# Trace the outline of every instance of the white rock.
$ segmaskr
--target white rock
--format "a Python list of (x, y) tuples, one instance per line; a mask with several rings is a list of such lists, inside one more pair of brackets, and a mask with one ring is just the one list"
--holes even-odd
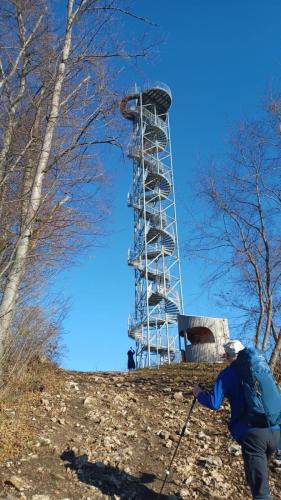
[(168, 431), (162, 430), (158, 432), (157, 433), (157, 434), (161, 439), (168, 440), (170, 436), (170, 433)]
[(202, 431), (201, 430), (198, 434), (198, 438), (201, 439), (206, 439), (207, 438), (206, 434)]
[(78, 384), (73, 381), (67, 381), (66, 383), (65, 381), (65, 386), (67, 390), (74, 390), (79, 391), (79, 387)]
[(10, 479), (5, 480), (5, 483), (13, 486), (16, 490), (20, 491), (20, 492), (25, 490), (26, 489), (30, 488), (30, 486), (26, 481), (21, 478), (17, 476), (14, 475), (9, 478)]
[(281, 460), (279, 459), (273, 459), (272, 462), (276, 467), (281, 467)]
[(188, 478), (187, 477), (184, 481), (184, 484), (187, 485), (193, 482), (194, 478), (192, 475), (189, 475)]
[(221, 474), (215, 471), (211, 471), (211, 475), (213, 479), (219, 483), (223, 482), (224, 480), (224, 476)]
[(89, 419), (94, 423), (99, 424), (105, 420), (95, 412), (91, 411), (86, 415), (85, 419)]
[(41, 399), (41, 404), (45, 407), (43, 408), (47, 411), (51, 411), (52, 410), (52, 406), (49, 401), (48, 399), (43, 399), (45, 398)]
[(236, 443), (232, 443), (228, 448), (228, 452), (232, 455), (236, 456), (240, 456), (242, 454), (241, 450), (241, 446), (240, 445)]
[(170, 439), (168, 439), (165, 444), (165, 445), (167, 448), (171, 448), (173, 443)]
[(199, 463), (200, 464), (208, 468), (213, 467), (222, 467), (222, 460), (219, 458), (221, 457), (213, 456), (208, 456), (204, 457), (199, 457), (198, 461)]
[(182, 392), (178, 391), (180, 392), (175, 392), (173, 397), (175, 398), (173, 399), (179, 400), (183, 399), (183, 395)]
[(38, 443), (36, 443), (37, 448), (39, 446), (47, 446), (51, 444), (51, 439), (49, 438), (43, 437), (45, 436), (40, 436), (39, 439)]
[(190, 494), (188, 490), (186, 489), (181, 489), (180, 492), (180, 496), (183, 498), (189, 498), (190, 496)]
[(90, 407), (96, 404), (96, 398), (92, 397), (93, 396), (89, 396), (85, 398), (84, 403), (83, 403), (85, 407)]

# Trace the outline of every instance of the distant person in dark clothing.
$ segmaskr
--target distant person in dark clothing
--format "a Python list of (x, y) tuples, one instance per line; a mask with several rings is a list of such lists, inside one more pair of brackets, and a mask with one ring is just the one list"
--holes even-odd
[(131, 347), (129, 351), (127, 352), (128, 358), (128, 370), (134, 370), (135, 368), (135, 363), (134, 358), (135, 350)]

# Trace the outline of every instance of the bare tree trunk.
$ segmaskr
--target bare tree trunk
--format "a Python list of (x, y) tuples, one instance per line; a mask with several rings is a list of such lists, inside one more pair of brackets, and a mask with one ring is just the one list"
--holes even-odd
[(272, 316), (272, 295), (270, 294), (269, 296), (266, 311), (267, 309), (267, 318), (265, 331), (262, 344), (262, 350), (265, 351), (266, 351), (267, 347), (267, 345), (271, 330)]
[(269, 364), (272, 370), (273, 372), (280, 355), (281, 347), (281, 329), (278, 334), (277, 340), (271, 355)]
[(264, 245), (265, 267), (266, 280), (265, 281), (266, 295), (267, 299), (266, 304), (266, 326), (263, 338), (262, 346), (262, 350), (265, 351), (267, 347), (268, 340), (270, 335), (272, 319), (272, 301), (271, 280), (270, 257), (270, 247), (266, 236), (264, 214), (262, 204), (260, 189), (260, 173), (257, 165), (256, 172), (255, 181), (256, 187), (257, 205), (258, 213), (260, 221), (260, 234)]
[(0, 70), (1, 74), (0, 83), (0, 93), (2, 92), (6, 85), (12, 78), (18, 69), (18, 66), (29, 45), (33, 39), (35, 34), (37, 31), (42, 21), (44, 14), (40, 15), (36, 23), (29, 36), (23, 38), (24, 32), (24, 26), (21, 25), (22, 20), (21, 17), (21, 13), (17, 5), (17, 19), (19, 24), (20, 30), (20, 36), (23, 40), (23, 42), (15, 60), (12, 64), (9, 72), (6, 75), (0, 62)]
[(74, 0), (68, 0), (67, 13), (66, 29), (62, 54), (56, 77), (53, 93), (49, 118), (37, 167), (35, 173), (30, 198), (28, 211), (18, 239), (16, 252), (7, 279), (7, 283), (4, 289), (2, 300), (0, 307), (0, 360), (2, 356), (5, 337), (9, 332), (14, 313), (17, 296), (20, 284), (26, 268), (26, 263), (32, 231), (34, 219), (40, 206), (43, 181), (51, 150), (53, 136), (60, 109), (60, 98), (66, 70), (66, 65), (70, 52), (73, 23), (78, 11), (73, 12), (73, 8)]
[(38, 19), (28, 38), (25, 35), (26, 30), (24, 24), (21, 11), (19, 5), (16, 5), (16, 16), (20, 41), (21, 45), (18, 55), (10, 72), (0, 83), (0, 89), (4, 84), (8, 82), (15, 72), (19, 71), (18, 64), (22, 58), (22, 66), (20, 72), (18, 93), (13, 97), (11, 96), (9, 107), (9, 117), (7, 126), (4, 131), (3, 146), (0, 152), (0, 185), (1, 187), (5, 174), (3, 167), (12, 141), (14, 130), (17, 125), (16, 112), (19, 104), (24, 95), (26, 86), (26, 81), (28, 61), (27, 49), (29, 44), (31, 43), (39, 28), (43, 18), (43, 13)]

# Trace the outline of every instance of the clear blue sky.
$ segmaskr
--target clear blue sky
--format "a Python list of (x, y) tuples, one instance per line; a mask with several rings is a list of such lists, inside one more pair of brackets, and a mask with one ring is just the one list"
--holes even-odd
[[(136, 0), (135, 12), (160, 24), (154, 35), (165, 39), (149, 62), (139, 61), (137, 66), (126, 72), (127, 85), (149, 81), (163, 81), (169, 85), (174, 95), (170, 115), (180, 245), (182, 248), (190, 233), (189, 211), (194, 203), (193, 193), (198, 179), (198, 165), (213, 157), (222, 157), (226, 150), (225, 143), (234, 125), (245, 118), (255, 117), (266, 93), (271, 87), (278, 88), (280, 82), (281, 60), (281, 0), (237, 0), (232, 2), (223, 0)], [(61, 366), (79, 370), (126, 370), (126, 353), (132, 342), (127, 336), (127, 321), (129, 313), (133, 311), (134, 278), (132, 269), (127, 266), (127, 248), (132, 245), (133, 225), (133, 213), (126, 205), (126, 197), (132, 182), (132, 169), (129, 160), (124, 162), (118, 154), (109, 153), (104, 159), (106, 169), (113, 176), (112, 193), (112, 214), (108, 222), (108, 235), (101, 248), (94, 248), (74, 267), (57, 278), (56, 290), (61, 290), (64, 295), (70, 297), (71, 309), (64, 324), (67, 334), (64, 339), (67, 351)], [(227, 317), (226, 312), (218, 307), (210, 294), (200, 286), (200, 277), (204, 278), (204, 269), (197, 264), (188, 261), (182, 257), (182, 276), (185, 314)]]

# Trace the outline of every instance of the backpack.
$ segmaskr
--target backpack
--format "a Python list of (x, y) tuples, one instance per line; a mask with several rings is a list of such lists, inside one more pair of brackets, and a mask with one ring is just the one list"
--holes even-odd
[(242, 389), (243, 405), (240, 417), (245, 422), (254, 427), (259, 427), (272, 426), (281, 424), (281, 393), (263, 353), (259, 349), (246, 348), (239, 352), (237, 358), (232, 364), (236, 371), (241, 382)]

